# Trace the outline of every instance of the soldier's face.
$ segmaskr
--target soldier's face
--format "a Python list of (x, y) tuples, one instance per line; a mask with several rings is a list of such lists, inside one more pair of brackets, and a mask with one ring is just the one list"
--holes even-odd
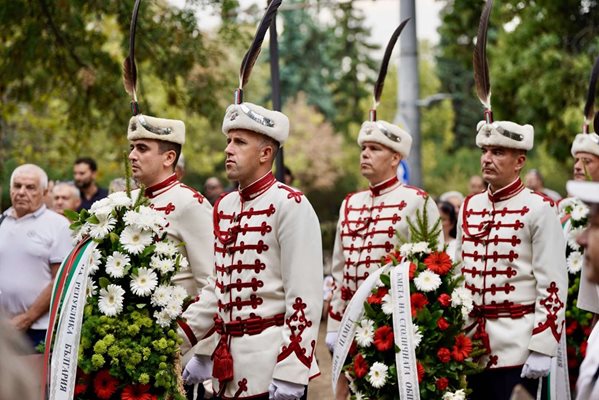
[(588, 227), (577, 237), (577, 241), (584, 249), (585, 272), (588, 279), (592, 282), (599, 284), (599, 204), (593, 204), (590, 208)]
[(591, 180), (597, 182), (599, 181), (599, 157), (593, 154), (584, 152), (578, 152), (575, 156), (575, 161), (573, 169), (573, 179), (577, 181), (587, 181), (587, 173)]
[(481, 170), (483, 179), (489, 183), (492, 190), (500, 189), (508, 185), (518, 177), (520, 171), (523, 167), (526, 160), (526, 156), (523, 152), (513, 149), (495, 146), (486, 146), (481, 149)]
[(263, 139), (261, 135), (250, 131), (240, 129), (230, 130), (227, 136), (227, 145), (225, 149), (225, 169), (228, 180), (239, 182), (242, 188), (260, 177), (254, 178), (261, 165), (260, 161)]
[(163, 170), (163, 165), (165, 161), (166, 152), (161, 153), (157, 140), (139, 139), (131, 141), (129, 159), (131, 164), (132, 176), (138, 182), (146, 186), (150, 186), (159, 181)]
[(401, 159), (401, 156), (387, 147), (375, 142), (363, 142), (360, 157), (360, 166), (361, 174), (373, 185), (377, 184), (393, 176)]

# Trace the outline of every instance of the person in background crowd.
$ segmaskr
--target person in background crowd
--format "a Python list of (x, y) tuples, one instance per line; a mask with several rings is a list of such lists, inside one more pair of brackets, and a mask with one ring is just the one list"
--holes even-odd
[(181, 182), (185, 174), (185, 160), (183, 154), (181, 154), (177, 162), (175, 169), (175, 176), (176, 174), (178, 180)]
[(0, 359), (0, 400), (29, 400), (39, 398), (39, 378), (41, 371), (32, 370), (32, 366), (28, 361), (35, 362), (29, 357), (23, 357), (23, 355), (32, 353), (32, 349), (20, 333), (6, 320), (0, 315)]
[(464, 198), (463, 194), (457, 191), (451, 191), (441, 194), (440, 198), (438, 199), (442, 202), (448, 202), (453, 205), (456, 214), (458, 214), (461, 206), (464, 200)]
[(43, 199), (43, 203), (45, 204), (48, 209), (53, 209), (53, 189), (54, 187), (56, 182), (52, 180), (48, 180), (48, 186), (46, 192)]
[[(108, 190), (109, 194), (111, 194), (117, 192), (125, 191), (126, 189), (126, 179), (121, 177), (112, 180), (109, 185)], [(130, 179), (130, 189), (133, 190), (138, 188), (137, 184), (134, 179)]]
[(41, 343), (45, 338), (48, 322), (48, 313), (53, 282), (56, 273), (61, 263), (71, 250), (72, 244), (68, 221), (62, 216), (47, 208), (42, 199), (47, 191), (48, 179), (46, 173), (39, 166), (32, 164), (23, 164), (13, 171), (10, 180), (10, 196), (12, 206), (0, 216), (0, 307), (7, 313), (12, 325), (27, 336), (34, 347)]
[(456, 241), (457, 231), (457, 214), (454, 207), (454, 205), (449, 202), (445, 201), (439, 203), (439, 212), (441, 220), (441, 224), (444, 237), (444, 241), (447, 246), (447, 252), (451, 259), (455, 261), (456, 257), (455, 251), (457, 245)]
[(77, 211), (84, 209), (89, 209), (94, 202), (106, 197), (109, 194), (107, 190), (98, 186), (96, 182), (97, 166), (95, 160), (89, 157), (81, 157), (75, 160), (73, 170), (73, 177), (75, 185), (80, 191), (81, 203)]
[(79, 189), (71, 183), (67, 182), (60, 182), (55, 184), (52, 190), (53, 205), (52, 209), (59, 214), (64, 215), (64, 209), (74, 210), (73, 211), (78, 209), (81, 202), (80, 193)]
[(560, 194), (553, 190), (544, 187), (544, 181), (543, 177), (539, 171), (535, 169), (531, 169), (526, 173), (525, 178), (525, 186), (531, 190), (536, 191), (545, 195), (557, 202), (562, 198)]
[(295, 179), (295, 178), (292, 172), (289, 167), (285, 166), (284, 167), (284, 177), (283, 181), (286, 185), (291, 186), (292, 186)]
[(468, 187), (469, 191), (468, 195), (471, 195), (483, 192), (487, 189), (487, 185), (482, 177), (478, 175), (474, 175), (470, 177)]
[(204, 187), (204, 194), (210, 203), (213, 205), (218, 199), (224, 191), (223, 186), (221, 182), (218, 178), (213, 176), (208, 178), (205, 182)]

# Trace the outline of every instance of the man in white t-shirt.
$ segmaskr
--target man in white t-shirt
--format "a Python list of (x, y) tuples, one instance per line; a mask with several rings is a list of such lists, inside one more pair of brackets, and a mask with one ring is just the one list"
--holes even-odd
[(14, 170), (10, 179), (10, 196), (12, 206), (0, 216), (0, 307), (8, 316), (12, 325), (27, 335), (35, 347), (44, 340), (48, 322), (48, 313), (53, 281), (60, 264), (72, 248), (72, 240), (70, 234), (68, 221), (62, 216), (47, 208), (42, 201), (47, 190), (48, 180), (46, 173), (38, 166), (31, 164), (24, 164)]

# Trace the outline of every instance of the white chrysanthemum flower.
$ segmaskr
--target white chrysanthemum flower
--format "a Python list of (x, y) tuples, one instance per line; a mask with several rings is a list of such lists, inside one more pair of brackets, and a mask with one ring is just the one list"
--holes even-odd
[(420, 330), (420, 327), (416, 324), (414, 324), (412, 325), (413, 329), (413, 344), (415, 348), (419, 345), (421, 341), (423, 336)]
[(157, 243), (156, 244), (155, 253), (159, 255), (162, 255), (168, 257), (172, 257), (176, 255), (177, 249), (175, 245), (172, 241), (162, 241)]
[(560, 201), (558, 207), (560, 218), (565, 217), (574, 206), (578, 203), (577, 199), (573, 197), (568, 197), (570, 198), (565, 198)]
[(438, 274), (434, 273), (434, 271), (426, 270), (419, 273), (414, 279), (414, 283), (417, 289), (424, 292), (428, 292), (436, 290), (441, 284), (441, 279)]
[(120, 240), (123, 247), (128, 253), (133, 254), (140, 254), (146, 247), (152, 243), (152, 233), (147, 231), (142, 231), (129, 226), (126, 226), (123, 230), (120, 236)]
[(355, 338), (358, 345), (362, 347), (369, 347), (373, 343), (374, 335), (374, 322), (371, 320), (366, 318), (361, 321), (359, 326), (356, 329)]
[(473, 307), (473, 300), (471, 294), (469, 290), (463, 287), (456, 287), (451, 295), (452, 306), (462, 306), (471, 311)]
[(442, 400), (465, 400), (466, 396), (465, 395), (465, 390), (461, 389), (454, 392), (447, 392), (443, 394)]
[(393, 308), (392, 297), (390, 294), (386, 294), (382, 299), (382, 310), (386, 315), (390, 315), (393, 314)]
[(92, 238), (97, 239), (102, 239), (106, 237), (114, 228), (117, 222), (115, 218), (114, 218), (110, 214), (106, 215), (98, 215), (99, 222), (96, 224), (90, 224), (89, 230), (89, 234)]
[(165, 307), (171, 300), (176, 300), (172, 295), (173, 289), (172, 291), (172, 286), (159, 285), (155, 290), (151, 298), (151, 304), (154, 306)]
[(139, 213), (138, 213), (134, 210), (130, 210), (125, 213), (123, 217), (123, 221), (125, 222), (126, 226), (138, 227)]
[(411, 256), (413, 247), (412, 243), (408, 243), (401, 245), (399, 249), (400, 255), (405, 258)]
[(356, 400), (366, 400), (366, 397), (360, 392), (356, 390), (357, 391), (352, 391)]
[(105, 288), (100, 290), (100, 295), (99, 299), (98, 304), (100, 310), (104, 315), (111, 316), (116, 316), (122, 311), (123, 307), (123, 301), (125, 292), (126, 291), (119, 286), (114, 284), (110, 284)]
[(88, 276), (87, 278), (86, 291), (86, 298), (96, 295), (97, 291), (97, 287), (95, 284), (95, 283), (92, 278)]
[(172, 290), (171, 294), (173, 298), (177, 300), (178, 301), (182, 302), (187, 298), (188, 294), (186, 290), (183, 287), (179, 286), (171, 286)]
[(567, 235), (567, 244), (571, 249), (575, 251), (579, 251), (581, 248), (577, 241), (578, 236), (584, 231), (585, 227), (581, 226), (581, 227), (574, 228), (569, 231)]
[(181, 254), (179, 261), (179, 267), (181, 271), (185, 271), (189, 269), (189, 263), (187, 259), (187, 258), (182, 255)]
[(162, 311), (155, 311), (154, 313), (154, 317), (158, 325), (159, 325), (164, 328), (165, 327), (169, 326), (171, 322), (171, 319), (168, 314), (165, 310), (160, 310)]
[(575, 274), (579, 272), (582, 268), (583, 264), (583, 255), (581, 252), (575, 251), (570, 254), (567, 259), (567, 266), (569, 273)]
[(588, 217), (589, 212), (589, 208), (584, 204), (580, 202), (579, 201), (572, 209), (571, 216), (574, 221), (579, 221), (584, 219)]
[(145, 230), (153, 230), (157, 221), (156, 216), (157, 212), (151, 208), (147, 206), (141, 206), (139, 208), (137, 220), (136, 224), (140, 229)]
[(108, 197), (112, 202), (114, 205), (114, 207), (118, 209), (124, 207), (128, 207), (132, 205), (132, 199), (128, 196), (126, 192), (122, 191), (123, 192), (116, 192), (109, 195)]
[(460, 309), (461, 314), (464, 321), (467, 321), (469, 317), (472, 307), (470, 307), (470, 309), (464, 306), (461, 306)]
[(155, 255), (151, 258), (150, 266), (153, 268), (157, 270), (162, 274), (166, 274), (170, 272), (174, 271), (175, 266), (175, 262), (171, 259), (163, 259)]
[(91, 214), (95, 214), (98, 218), (102, 217), (106, 217), (110, 215), (114, 209), (114, 204), (110, 198), (106, 197), (93, 203), (89, 210)]
[(427, 254), (431, 252), (428, 242), (416, 242), (418, 243), (414, 243), (412, 247), (412, 252), (415, 253), (423, 253)]
[(382, 387), (386, 384), (388, 368), (384, 363), (379, 362), (375, 362), (370, 368), (368, 375), (368, 380), (373, 387), (378, 389)]
[(106, 272), (112, 277), (116, 278), (120, 278), (124, 276), (128, 267), (130, 266), (130, 260), (129, 256), (119, 252), (115, 251), (111, 256), (108, 256), (106, 263)]
[(164, 312), (165, 310), (169, 316), (173, 319), (177, 318), (182, 312), (182, 303), (177, 301), (176, 299), (171, 299), (164, 308)]
[(158, 282), (158, 278), (155, 272), (151, 269), (142, 267), (138, 269), (137, 274), (132, 275), (130, 283), (130, 287), (132, 292), (136, 295), (141, 296), (146, 296), (150, 295), (153, 290), (156, 286)]
[(85, 236), (89, 233), (90, 225), (89, 223), (85, 223), (85, 224), (81, 226), (79, 230), (71, 233), (73, 240), (73, 245), (75, 245), (79, 243), (83, 238)]
[(89, 262), (89, 275), (92, 276), (94, 275), (96, 271), (98, 271), (101, 260), (101, 253), (98, 248), (94, 249), (90, 255)]

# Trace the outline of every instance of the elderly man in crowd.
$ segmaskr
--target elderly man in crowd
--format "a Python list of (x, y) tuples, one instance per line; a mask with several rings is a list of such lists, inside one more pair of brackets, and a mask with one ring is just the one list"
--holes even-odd
[(0, 216), (0, 301), (0, 306), (8, 315), (13, 326), (26, 334), (35, 346), (44, 340), (48, 322), (48, 312), (53, 281), (59, 266), (72, 247), (68, 221), (57, 213), (48, 209), (42, 201), (47, 189), (48, 181), (46, 173), (38, 166), (31, 164), (24, 164), (14, 170), (10, 179), (10, 197), (12, 206)]
[(64, 210), (68, 209), (71, 210), (77, 210), (81, 203), (81, 199), (79, 189), (71, 183), (65, 182), (61, 182), (56, 184), (55, 184), (52, 190), (52, 196), (53, 202), (52, 209), (59, 214), (64, 215)]

